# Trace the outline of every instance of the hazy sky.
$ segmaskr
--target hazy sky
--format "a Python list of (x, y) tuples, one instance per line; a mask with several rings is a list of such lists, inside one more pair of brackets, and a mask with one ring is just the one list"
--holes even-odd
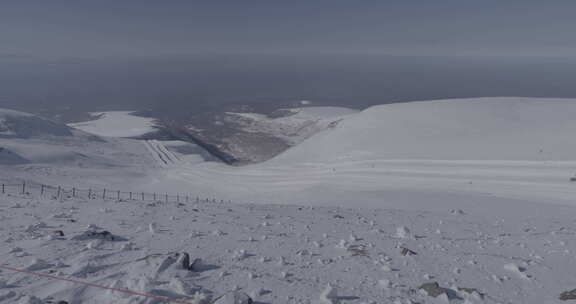
[(573, 56), (576, 52), (576, 1), (572, 0), (383, 0), (228, 0), (36, 0), (0, 0), (0, 56), (26, 55), (55, 57), (78, 56), (109, 56), (179, 54), (211, 52), (238, 53), (244, 52), (297, 53), (320, 53), (327, 52), (432, 55), (472, 55)]

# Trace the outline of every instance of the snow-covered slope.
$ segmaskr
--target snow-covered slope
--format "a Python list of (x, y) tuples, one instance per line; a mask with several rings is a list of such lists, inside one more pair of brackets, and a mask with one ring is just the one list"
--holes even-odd
[(468, 160), (576, 160), (576, 143), (573, 139), (576, 129), (576, 99), (504, 98), (478, 98), (474, 99), (446, 100), (405, 103), (376, 106), (357, 114), (348, 116), (335, 127), (314, 136), (302, 144), (287, 151), (275, 159), (274, 162), (334, 162), (356, 160), (387, 159)]
[[(119, 139), (102, 144), (87, 145), (79, 142), (41, 142), (42, 148), (28, 141), (11, 142), (3, 145), (24, 158), (49, 163), (58, 158), (42, 157), (54, 150), (73, 154), (78, 158), (88, 154), (87, 160), (77, 160), (71, 163), (82, 167), (81, 176), (86, 177), (92, 167), (108, 178), (115, 173), (109, 167), (120, 168), (139, 173), (126, 180), (131, 186), (137, 185), (146, 190), (179, 192), (183, 189), (206, 196), (238, 201), (267, 202), (368, 206), (395, 206), (392, 201), (383, 201), (380, 197), (394, 197), (403, 202), (424, 199), (438, 201), (444, 198), (474, 196), (472, 200), (462, 199), (463, 203), (481, 200), (480, 196), (494, 196), (534, 201), (570, 203), (576, 199), (576, 187), (569, 180), (576, 172), (576, 145), (572, 139), (576, 126), (576, 101), (569, 99), (514, 98), (482, 98), (478, 99), (450, 100), (385, 105), (371, 108), (356, 114), (348, 113), (332, 127), (318, 133), (273, 159), (263, 163), (237, 168), (214, 162), (204, 162), (202, 156), (186, 156), (160, 141), (147, 145), (143, 142)], [(54, 168), (50, 172), (60, 171), (67, 180), (74, 179), (74, 175)], [(113, 181), (117, 182), (123, 175), (117, 174)], [(84, 180), (77, 178), (78, 182), (89, 182), (95, 179)], [(39, 172), (33, 171), (17, 174), (22, 175)], [(164, 157), (167, 150), (172, 157)], [(46, 172), (40, 171), (43, 179)], [(317, 117), (323, 113), (313, 113)], [(89, 160), (102, 160), (95, 163)]]
[(259, 113), (238, 111), (208, 114), (195, 121), (186, 122), (182, 131), (187, 137), (191, 136), (196, 140), (208, 145), (214, 154), (229, 163), (239, 165), (256, 163), (265, 161), (294, 146), (318, 132), (335, 125), (346, 116), (357, 112), (357, 110), (339, 107), (300, 107), (298, 108), (285, 108), (263, 114)]
[(23, 139), (36, 137), (49, 136), (72, 136), (73, 134), (72, 129), (64, 125), (52, 122), (30, 114), (11, 110), (0, 109), (0, 138), (23, 138)]
[(24, 164), (28, 162), (26, 159), (15, 153), (5, 148), (1, 147), (0, 148), (0, 165), (15, 165)]
[[(324, 130), (278, 156), (264, 163), (237, 168), (208, 163), (170, 169), (163, 178), (146, 185), (174, 191), (182, 187), (191, 187), (202, 193), (227, 199), (266, 202), (300, 202), (304, 204), (320, 204), (389, 207), (406, 206), (406, 202), (421, 200), (475, 202), (482, 196), (497, 196), (503, 198), (518, 198), (548, 203), (555, 202), (572, 204), (576, 198), (576, 188), (570, 180), (576, 172), (576, 143), (572, 138), (576, 131), (576, 101), (571, 99), (511, 98), (483, 98), (479, 99), (448, 100), (385, 105), (370, 108), (360, 113), (348, 115), (334, 127)], [(414, 204), (413, 208), (424, 208), (418, 204)], [(389, 201), (381, 197), (395, 198)]]
[(120, 180), (123, 185), (132, 184), (137, 177), (149, 179), (148, 170), (154, 167), (147, 165), (153, 157), (146, 151), (142, 142), (126, 139), (118, 140), (110, 138), (106, 139), (71, 128), (65, 125), (52, 122), (30, 114), (9, 110), (0, 109), (0, 179), (11, 181), (22, 179), (50, 184), (57, 183), (80, 185), (106, 185), (117, 184)]

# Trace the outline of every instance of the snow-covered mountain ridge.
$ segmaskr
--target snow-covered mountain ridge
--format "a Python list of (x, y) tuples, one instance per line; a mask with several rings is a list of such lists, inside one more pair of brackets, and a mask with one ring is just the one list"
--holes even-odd
[(185, 128), (168, 127), (174, 129), (179, 129), (175, 137), (192, 137), (195, 141), (205, 145), (216, 154), (221, 154), (224, 161), (230, 164), (243, 165), (262, 162), (272, 158), (319, 132), (334, 125), (343, 118), (358, 111), (339, 107), (300, 107), (280, 109), (266, 114), (259, 113), (231, 111), (214, 114), (207, 119), (185, 123)]
[(391, 104), (371, 107), (357, 114), (349, 115), (334, 128), (318, 134), (301, 144), (277, 157), (274, 161), (308, 162), (313, 161), (324, 162), (354, 160), (385, 159), (489, 160), (576, 160), (576, 142), (571, 139), (576, 129), (576, 100), (569, 99), (515, 98), (476, 98)]
[(73, 136), (73, 129), (69, 128), (64, 125), (55, 123), (52, 122), (27, 113), (4, 109), (0, 109), (0, 138), (28, 138), (44, 136)]

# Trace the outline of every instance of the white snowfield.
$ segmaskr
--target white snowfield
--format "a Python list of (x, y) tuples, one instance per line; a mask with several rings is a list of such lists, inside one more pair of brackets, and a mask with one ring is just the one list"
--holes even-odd
[[(125, 139), (90, 140), (80, 135), (23, 139), (0, 137), (0, 145), (31, 163), (0, 166), (0, 181), (21, 178), (49, 184), (155, 192), (189, 193), (236, 202), (232, 204), (187, 204), (71, 200), (57, 201), (32, 197), (0, 196), (0, 265), (31, 269), (73, 279), (185, 300), (191, 303), (203, 303), (234, 290), (250, 295), (258, 303), (437, 303), (460, 304), (483, 303), (566, 303), (562, 300), (576, 299), (575, 254), (576, 183), (569, 180), (576, 172), (576, 100), (531, 98), (481, 98), (384, 105), (345, 115), (342, 120), (267, 162), (240, 167), (232, 167), (181, 151), (179, 143)], [(0, 303), (42, 303), (26, 296), (80, 303), (161, 303), (153, 300), (17, 274), (0, 270)], [(180, 269), (171, 253), (186, 253), (200, 260), (196, 269)], [(67, 151), (77, 156), (54, 162), (41, 154), (63, 155)], [(122, 238), (114, 241), (98, 239), (104, 229)]]
[(272, 163), (293, 162), (303, 163), (310, 162), (320, 162), (324, 163), (350, 161), (388, 159), (457, 160), (525, 160), (536, 161), (555, 160), (576, 160), (576, 141), (572, 140), (576, 126), (576, 100), (561, 99), (507, 98), (478, 98), (474, 99), (416, 102), (376, 106), (357, 114), (348, 116), (334, 128), (315, 136), (310, 140), (288, 151), (275, 159)]
[(95, 135), (107, 137), (122, 137), (126, 138), (131, 137), (138, 137), (156, 131), (155, 124), (155, 119), (131, 115), (133, 114), (133, 112), (127, 111), (108, 111), (110, 112), (91, 113), (99, 118), (95, 119), (95, 120), (84, 122), (69, 124), (72, 127)]

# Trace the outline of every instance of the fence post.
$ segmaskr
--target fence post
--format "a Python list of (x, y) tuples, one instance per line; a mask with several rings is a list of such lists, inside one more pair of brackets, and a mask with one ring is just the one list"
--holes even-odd
[(178, 193), (177, 196), (177, 202), (179, 203), (180, 200), (179, 199), (180, 195)]
[(129, 199), (132, 200), (132, 192), (129, 192)]
[(72, 197), (76, 197), (76, 189), (77, 188), (73, 187), (72, 192)]
[(167, 193), (165, 197), (166, 203), (168, 202), (168, 195)]
[(44, 195), (44, 186), (42, 183), (41, 188), (41, 195)]
[(145, 199), (145, 196), (143, 191), (142, 193), (142, 201), (146, 200)]
[(92, 192), (90, 188), (88, 191), (88, 199), (91, 199), (92, 197)]
[(104, 201), (106, 197), (106, 189), (103, 189), (103, 193), (102, 198)]
[(5, 186), (6, 185), (2, 184), (2, 194), (5, 194)]
[(117, 199), (120, 200), (120, 190), (118, 190), (117, 193)]
[(61, 186), (58, 186), (57, 197), (58, 198), (60, 198), (61, 192)]
[(22, 194), (24, 195), (26, 193), (25, 190), (26, 186), (26, 182), (24, 181), (23, 180), (22, 187)]

